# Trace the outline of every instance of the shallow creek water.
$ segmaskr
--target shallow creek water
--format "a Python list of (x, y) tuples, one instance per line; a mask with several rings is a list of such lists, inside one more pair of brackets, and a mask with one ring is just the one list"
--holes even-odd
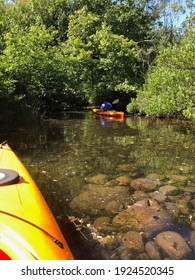
[[(126, 117), (123, 122), (112, 120), (95, 118), (91, 112), (68, 112), (63, 119), (52, 119), (44, 121), (41, 125), (21, 126), (7, 126), (1, 125), (1, 142), (7, 139), (9, 144), (23, 162), (41, 190), (61, 227), (64, 234), (69, 243), (74, 255), (78, 259), (195, 259), (195, 125), (184, 121), (171, 119), (167, 120), (136, 117)], [(169, 242), (163, 242), (168, 238)]]

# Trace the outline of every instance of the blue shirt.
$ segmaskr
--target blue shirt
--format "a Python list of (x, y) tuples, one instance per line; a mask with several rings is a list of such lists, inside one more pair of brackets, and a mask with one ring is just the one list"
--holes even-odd
[(112, 108), (112, 106), (110, 102), (105, 102), (100, 106), (100, 110), (101, 109), (105, 111), (113, 109)]

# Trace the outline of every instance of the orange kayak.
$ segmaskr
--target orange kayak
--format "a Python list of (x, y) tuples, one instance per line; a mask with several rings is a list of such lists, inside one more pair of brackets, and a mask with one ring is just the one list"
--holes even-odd
[(105, 111), (98, 109), (93, 109), (93, 112), (95, 115), (106, 116), (110, 117), (123, 119), (124, 117), (124, 112), (117, 111), (111, 110)]
[(6, 143), (0, 144), (0, 260), (70, 260), (74, 259), (66, 241), (63, 236), (57, 223), (47, 204), (37, 186), (28, 172), (16, 155)]

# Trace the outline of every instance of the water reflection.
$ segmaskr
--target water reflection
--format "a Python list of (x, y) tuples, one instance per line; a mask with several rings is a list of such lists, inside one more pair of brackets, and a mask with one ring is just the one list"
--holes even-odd
[(104, 127), (109, 127), (115, 122), (117, 122), (124, 123), (124, 119), (112, 117), (107, 116), (103, 116), (99, 115), (100, 116), (94, 115), (94, 118), (101, 120), (100, 121), (101, 126)]
[[(114, 259), (189, 258), (194, 260), (195, 228), (195, 182), (194, 165), (195, 135), (193, 125), (177, 120), (158, 120), (142, 118), (125, 118), (124, 122), (107, 119), (94, 118), (93, 114), (86, 112), (69, 112), (62, 121), (55, 119), (45, 121), (41, 126), (25, 127), (13, 127), (5, 128), (1, 127), (1, 141), (7, 139), (12, 148), (16, 151), (41, 189), (54, 213), (61, 223), (66, 222), (65, 213), (74, 218), (80, 230), (83, 243), (79, 250), (84, 250), (88, 246), (87, 257), (76, 251), (78, 258), (88, 258), (91, 253), (91, 258)], [(157, 236), (158, 243), (154, 243), (154, 238), (161, 233), (169, 232), (169, 236), (180, 246), (186, 241), (187, 246), (183, 252), (181, 248), (178, 255), (166, 255), (163, 251), (169, 251), (172, 245), (168, 243), (166, 248), (156, 249), (165, 236)], [(143, 248), (136, 248), (138, 234), (143, 237), (139, 242)], [(94, 246), (94, 241), (97, 249), (95, 255), (90, 246)], [(133, 250), (129, 243), (130, 239), (135, 241)], [(172, 232), (179, 233), (179, 236), (172, 236)], [(153, 257), (148, 253), (152, 247)], [(132, 215), (133, 209), (137, 214)], [(68, 234), (65, 226), (64, 233)], [(74, 251), (78, 250), (74, 244)], [(143, 213), (140, 209), (144, 209)]]

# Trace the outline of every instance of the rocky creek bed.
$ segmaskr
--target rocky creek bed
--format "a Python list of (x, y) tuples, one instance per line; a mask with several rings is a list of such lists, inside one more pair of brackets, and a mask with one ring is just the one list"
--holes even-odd
[[(81, 192), (71, 200), (69, 205), (74, 215), (75, 219), (82, 220), (82, 230), (84, 235), (89, 235), (94, 247), (93, 258), (112, 259), (158, 260), (171, 259), (195, 259), (195, 178), (182, 170), (181, 174), (160, 174), (154, 173), (141, 177), (122, 175), (115, 178), (111, 178), (104, 174), (99, 174), (86, 178), (86, 185), (82, 187)], [(120, 165), (118, 168), (126, 171), (132, 169), (133, 165)]]

